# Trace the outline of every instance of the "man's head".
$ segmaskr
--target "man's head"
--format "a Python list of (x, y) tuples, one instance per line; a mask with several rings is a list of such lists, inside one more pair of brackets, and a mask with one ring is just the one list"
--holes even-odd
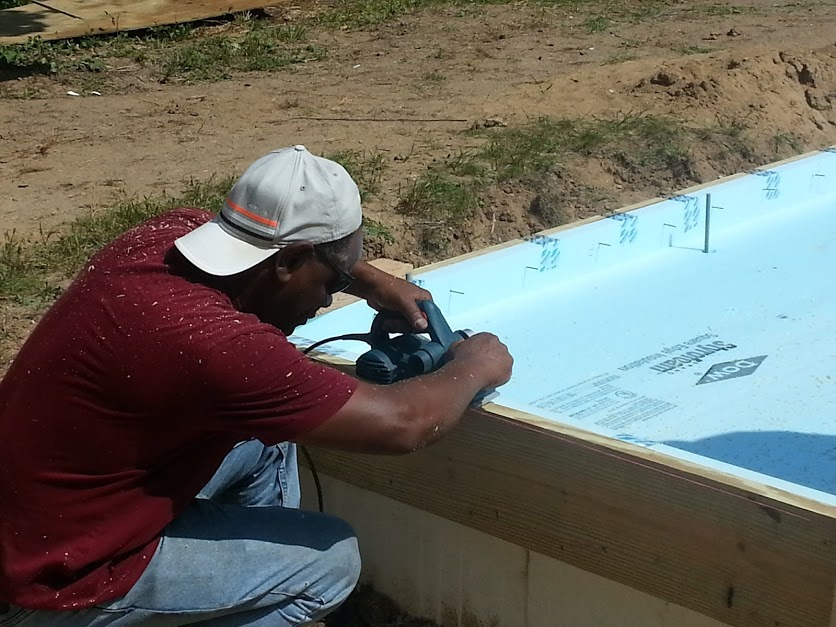
[(240, 306), (288, 333), (314, 315), (317, 309), (330, 304), (331, 294), (345, 288), (350, 280), (350, 271), (362, 253), (361, 207), (358, 187), (341, 165), (311, 154), (301, 145), (272, 152), (253, 163), (235, 184), (226, 199), (218, 217), (176, 241), (175, 245), (182, 255), (202, 272), (215, 277), (226, 277), (240, 286), (236, 296)]

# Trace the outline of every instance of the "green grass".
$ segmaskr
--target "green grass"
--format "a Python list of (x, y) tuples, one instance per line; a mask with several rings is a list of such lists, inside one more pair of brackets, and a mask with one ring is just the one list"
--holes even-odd
[(30, 0), (0, 0), (0, 10), (17, 7), (17, 6), (21, 6), (28, 3)]
[(382, 175), (386, 168), (387, 164), (386, 158), (383, 153), (371, 151), (350, 150), (326, 155), (326, 157), (342, 165), (358, 185), (362, 200), (366, 200), (379, 192)]
[(391, 232), (381, 223), (369, 218), (364, 218), (363, 222), (364, 236), (367, 238), (374, 240), (379, 240), (386, 243), (394, 243), (395, 239)]
[(37, 308), (47, 305), (60, 291), (61, 284), (68, 278), (74, 275), (92, 254), (123, 233), (151, 217), (180, 206), (194, 206), (218, 211), (233, 179), (223, 179), (204, 183), (191, 183), (180, 196), (124, 201), (111, 208), (94, 212), (75, 220), (59, 231), (39, 234), (37, 238), (25, 240), (8, 233), (0, 247), (0, 300)]
[(163, 81), (178, 78), (198, 81), (217, 80), (229, 77), (232, 71), (273, 71), (289, 65), (326, 58), (325, 49), (315, 46), (301, 44), (307, 36), (307, 30), (298, 26), (283, 25), (276, 27), (253, 27), (239, 35), (206, 37), (188, 40), (184, 45), (174, 47), (171, 52), (160, 57), (160, 76)]
[(442, 83), (446, 80), (446, 76), (440, 73), (434, 71), (432, 72), (428, 72), (422, 75), (421, 79), (425, 84), (432, 85), (438, 85)]
[(215, 81), (227, 78), (235, 71), (273, 71), (293, 64), (324, 59), (327, 53), (323, 48), (307, 43), (309, 27), (303, 24), (274, 24), (242, 14), (235, 18), (223, 32), (210, 32), (205, 26), (185, 24), (153, 28), (140, 32), (48, 42), (33, 38), (23, 44), (0, 47), (0, 71), (60, 75), (77, 72), (92, 74), (105, 72), (122, 58), (150, 70), (153, 76), (160, 81), (182, 80), (187, 81)]
[(590, 33), (596, 33), (605, 31), (611, 27), (612, 23), (610, 18), (602, 16), (595, 16), (587, 19), (584, 23), (586, 30)]

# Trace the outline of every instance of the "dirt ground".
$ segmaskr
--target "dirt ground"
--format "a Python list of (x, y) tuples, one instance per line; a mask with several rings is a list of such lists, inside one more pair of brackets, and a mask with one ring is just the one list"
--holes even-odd
[[(100, 95), (67, 96), (69, 90), (82, 91), (74, 82), (37, 76), (1, 82), (5, 98), (0, 101), (0, 217), (4, 230), (26, 233), (50, 229), (76, 215), (125, 196), (177, 193), (185, 180), (239, 173), (253, 160), (272, 148), (300, 143), (319, 153), (366, 148), (388, 157), (380, 193), (366, 205), (367, 215), (393, 224), (398, 191), (432, 161), (478, 142), (465, 131), (480, 120), (497, 119), (512, 126), (542, 115), (579, 118), (628, 113), (672, 114), (692, 121), (743, 120), (752, 135), (763, 140), (791, 134), (795, 143), (780, 156), (836, 143), (836, 3), (749, 1), (743, 3), (675, 4), (650, 19), (617, 21), (601, 32), (590, 32), (590, 12), (513, 4), (430, 9), (367, 30), (318, 29), (312, 39), (328, 48), (328, 58), (273, 73), (251, 73), (218, 83), (160, 85), (126, 60)], [(634, 202), (659, 192), (646, 182), (635, 186), (592, 162), (582, 168), (588, 183), (607, 189), (608, 208)], [(495, 203), (519, 213), (530, 205), (524, 190), (510, 189)], [(709, 179), (720, 174), (707, 159), (696, 164), (698, 178)], [(391, 257), (409, 257), (409, 241), (405, 251), (394, 242), (384, 252)], [(528, 226), (517, 224), (492, 239), (513, 237)], [(276, 9), (276, 13), (292, 21), (301, 9)], [(36, 87), (40, 97), (12, 99)], [(577, 207), (578, 214), (600, 211), (600, 206)]]
[[(596, 156), (574, 159), (572, 167), (553, 174), (550, 193), (570, 199), (562, 205), (561, 221), (570, 221), (775, 160), (836, 143), (836, 1), (745, 0), (741, 2), (673, 2), (652, 15), (610, 20), (593, 5), (553, 7), (521, 3), (425, 9), (370, 28), (314, 28), (309, 40), (328, 49), (328, 57), (269, 73), (245, 73), (217, 83), (157, 82), (139, 65), (123, 59), (93, 95), (82, 77), (6, 76), (0, 82), (0, 223), (4, 231), (31, 236), (125, 197), (179, 193), (188, 179), (202, 180), (237, 173), (270, 149), (299, 143), (320, 154), (357, 149), (385, 155), (380, 191), (366, 202), (366, 215), (384, 224), (395, 238), (377, 244), (374, 253), (419, 264), (431, 258), (415, 248), (414, 222), (395, 210), (401, 191), (437, 161), (485, 141), (468, 130), (492, 120), (510, 128), (544, 116), (590, 119), (635, 114), (673, 116), (699, 125), (742, 123), (753, 149), (719, 161), (707, 146), (696, 147), (685, 177), (623, 170)], [(542, 191), (518, 182), (496, 186), (476, 217), (435, 256), (448, 256), (529, 233), (540, 224), (529, 215)], [(321, 6), (278, 6), (269, 11), (275, 18), (293, 24)]]

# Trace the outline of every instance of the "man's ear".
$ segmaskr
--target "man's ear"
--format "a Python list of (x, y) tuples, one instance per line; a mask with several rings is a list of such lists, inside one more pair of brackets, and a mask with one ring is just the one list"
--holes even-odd
[(298, 270), (314, 257), (314, 245), (306, 241), (290, 243), (280, 250), (274, 257), (274, 268), (276, 276), (281, 284), (287, 283), (290, 279), (292, 274)]

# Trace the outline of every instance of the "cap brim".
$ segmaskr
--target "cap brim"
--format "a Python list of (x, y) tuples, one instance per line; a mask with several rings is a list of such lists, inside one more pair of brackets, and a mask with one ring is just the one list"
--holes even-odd
[(242, 272), (256, 265), (277, 252), (278, 248), (260, 248), (234, 237), (222, 229), (216, 218), (175, 241), (175, 245), (185, 258), (202, 271), (215, 276), (228, 276)]

